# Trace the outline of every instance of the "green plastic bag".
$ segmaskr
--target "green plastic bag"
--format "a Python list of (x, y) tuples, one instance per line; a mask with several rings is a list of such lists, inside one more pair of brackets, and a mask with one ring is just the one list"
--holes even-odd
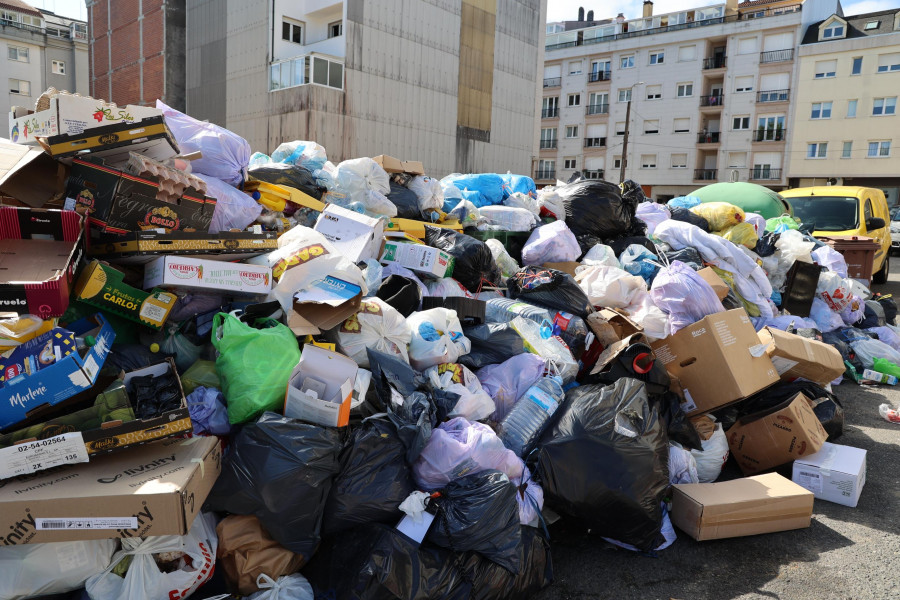
[(221, 383), (213, 361), (201, 360), (197, 360), (191, 367), (187, 369), (181, 377), (181, 381), (184, 392), (187, 396), (200, 386), (217, 389), (221, 390)]
[(880, 373), (894, 376), (900, 378), (900, 366), (899, 366), (884, 358), (875, 358), (873, 362), (873, 369)]
[(219, 313), (214, 317), (212, 342), (218, 352), (216, 367), (227, 404), (228, 417), (231, 424), (238, 424), (253, 420), (264, 412), (270, 410), (279, 411), (283, 407), (288, 380), (292, 371), (299, 361), (300, 351), (295, 337), (289, 328), (272, 319), (260, 319), (254, 324), (264, 328), (258, 329), (244, 323), (229, 313)]
[(766, 232), (774, 232), (779, 229), (779, 227), (783, 226), (791, 230), (798, 230), (800, 226), (794, 218), (787, 215), (783, 215), (778, 217), (772, 218), (766, 220)]

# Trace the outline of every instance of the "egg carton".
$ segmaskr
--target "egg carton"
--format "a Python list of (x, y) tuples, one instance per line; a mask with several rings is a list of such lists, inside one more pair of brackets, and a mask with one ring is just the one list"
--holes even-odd
[(206, 182), (194, 175), (178, 169), (171, 167), (140, 154), (131, 152), (124, 170), (131, 174), (143, 177), (153, 177), (159, 181), (157, 200), (175, 204), (187, 188), (192, 188), (204, 194), (206, 193)]

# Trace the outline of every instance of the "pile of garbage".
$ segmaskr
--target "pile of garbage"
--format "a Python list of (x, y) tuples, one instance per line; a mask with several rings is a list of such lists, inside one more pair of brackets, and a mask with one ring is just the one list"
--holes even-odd
[[(266, 156), (234, 133), (169, 108), (123, 107), (48, 90), (35, 113), (14, 108), (10, 141), (0, 144), (17, 161), (0, 185), (0, 265), (0, 509), (0, 600), (55, 594), (70, 598), (431, 598), (527, 598), (553, 582), (550, 529), (557, 518), (580, 523), (610, 543), (642, 554), (663, 554), (681, 532), (697, 541), (809, 527), (814, 497), (856, 506), (864, 479), (865, 451), (830, 443), (841, 436), (844, 412), (835, 390), (842, 381), (896, 383), (900, 370), (900, 332), (895, 301), (850, 278), (843, 255), (809, 235), (789, 216), (766, 220), (725, 201), (703, 203), (689, 195), (661, 205), (646, 199), (639, 184), (578, 180), (539, 190), (527, 175), (479, 173), (429, 178), (422, 163), (384, 155), (333, 162), (314, 140), (283, 143)], [(855, 465), (855, 481), (837, 481), (831, 469), (837, 459)], [(722, 481), (723, 465), (733, 459), (746, 477)], [(84, 121), (50, 119), (61, 110)]]

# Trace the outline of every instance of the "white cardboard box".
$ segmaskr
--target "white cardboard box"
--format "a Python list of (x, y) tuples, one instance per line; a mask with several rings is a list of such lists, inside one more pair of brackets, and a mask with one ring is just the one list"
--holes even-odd
[(386, 239), (383, 255), (379, 261), (383, 263), (396, 263), (415, 272), (433, 275), (437, 277), (451, 277), (455, 260), (447, 253), (436, 248), (420, 244), (400, 242)]
[[(284, 412), (285, 416), (298, 419), (325, 426), (340, 427), (348, 424), (353, 391), (359, 367), (354, 361), (343, 355), (308, 343), (302, 350), (300, 361), (293, 371), (289, 380), (286, 393)], [(301, 390), (302, 383), (307, 376), (325, 385), (324, 395), (317, 397)]]
[(794, 461), (792, 480), (813, 493), (816, 498), (851, 507), (856, 507), (866, 478), (866, 450), (848, 446), (833, 444), (826, 442), (819, 451)]
[(368, 259), (378, 259), (384, 234), (384, 220), (370, 217), (329, 203), (321, 213), (313, 229), (320, 233), (335, 245), (337, 249), (349, 259), (355, 263)]
[(266, 295), (271, 291), (272, 277), (271, 268), (264, 266), (206, 260), (181, 256), (162, 256), (145, 266), (144, 288), (167, 287), (213, 291), (239, 295)]

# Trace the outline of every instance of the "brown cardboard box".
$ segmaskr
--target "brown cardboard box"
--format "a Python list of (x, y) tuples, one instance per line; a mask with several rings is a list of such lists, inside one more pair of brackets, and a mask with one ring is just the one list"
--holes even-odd
[(776, 473), (772, 473), (723, 482), (674, 485), (671, 520), (680, 529), (697, 541), (737, 537), (810, 527), (814, 494)]
[(723, 279), (710, 267), (705, 267), (697, 272), (698, 275), (711, 285), (720, 300), (725, 298), (728, 294), (730, 289)]
[(778, 374), (760, 344), (755, 330), (746, 312), (741, 308), (710, 315), (666, 338), (651, 344), (656, 356), (667, 371), (680, 379), (685, 393), (684, 409), (687, 414), (692, 415), (708, 412), (749, 396), (778, 381)]
[(813, 410), (811, 401), (799, 392), (795, 397), (770, 409), (749, 415), (736, 422), (726, 433), (731, 453), (737, 461), (744, 474), (754, 474), (820, 451), (828, 436)]
[(188, 439), (171, 438), (131, 449), (83, 464), (71, 465), (52, 471), (0, 482), (0, 545), (165, 535), (185, 535), (199, 512), (221, 470), (221, 450), (216, 437), (197, 437)]
[(575, 270), (581, 263), (574, 261), (570, 261), (568, 262), (549, 262), (542, 265), (543, 267), (553, 269), (564, 272), (574, 277), (575, 275)]
[(404, 172), (414, 175), (424, 175), (425, 173), (423, 163), (419, 161), (402, 161), (402, 167)]
[(373, 157), (373, 160), (387, 172), (390, 173), (399, 173), (403, 172), (403, 168), (402, 161), (389, 155), (380, 155)]
[(757, 334), (761, 343), (767, 344), (767, 352), (782, 381), (789, 382), (799, 377), (823, 385), (827, 384), (843, 374), (845, 367), (840, 353), (830, 345), (773, 328), (766, 327)]

